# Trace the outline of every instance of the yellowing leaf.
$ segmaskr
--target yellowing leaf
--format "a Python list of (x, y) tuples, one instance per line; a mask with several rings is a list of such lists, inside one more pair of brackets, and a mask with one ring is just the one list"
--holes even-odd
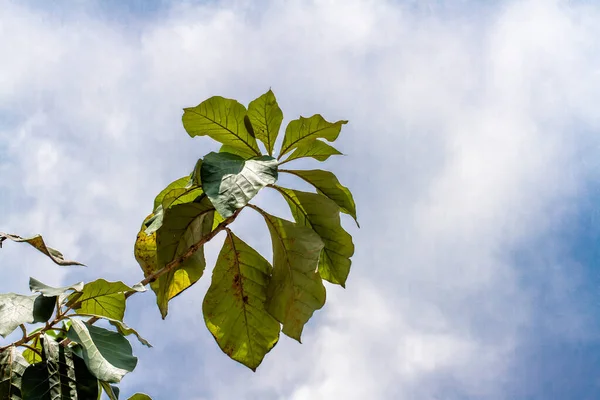
[(259, 366), (265, 356), (278, 341), (280, 328), (279, 322), (265, 310), (265, 304), (272, 266), (262, 256), (229, 231), (213, 272), (212, 282), (203, 302), (203, 312), (206, 325), (215, 338), (221, 349), (233, 359), (254, 370)]

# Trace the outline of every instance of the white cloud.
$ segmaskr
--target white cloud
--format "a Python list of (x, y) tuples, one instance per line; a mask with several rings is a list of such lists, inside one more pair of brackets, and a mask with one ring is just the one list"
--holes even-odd
[[(173, 302), (169, 319), (161, 323), (150, 294), (133, 302), (129, 317), (157, 347), (150, 351), (139, 350), (141, 369), (123, 382), (129, 388), (150, 383), (159, 396), (177, 378), (179, 397), (315, 399), (346, 398), (505, 398), (506, 382), (516, 379), (511, 373), (535, 309), (535, 299), (521, 281), (526, 268), (549, 285), (575, 330), (556, 332), (565, 341), (584, 337), (587, 321), (558, 295), (566, 287), (577, 285), (577, 278), (564, 273), (570, 265), (565, 256), (548, 250), (559, 240), (550, 233), (577, 208), (572, 203), (588, 180), (597, 178), (597, 165), (592, 158), (599, 142), (579, 128), (598, 129), (600, 121), (595, 105), (599, 96), (597, 7), (546, 1), (508, 2), (485, 9), (463, 9), (458, 13), (427, 6), (403, 6), (390, 1), (344, 1), (198, 4), (184, 3), (171, 6), (150, 22), (126, 28), (84, 8), (59, 16), (5, 1), (0, 21), (0, 105), (10, 124), (0, 122), (2, 193), (9, 193), (0, 203), (9, 213), (1, 228), (23, 234), (40, 231), (69, 256), (89, 262), (91, 269), (57, 277), (45, 266), (28, 266), (27, 272), (43, 280), (79, 280), (104, 275), (133, 282), (140, 276), (130, 250), (141, 220), (149, 211), (153, 195), (171, 180), (187, 174), (197, 157), (216, 147), (208, 141), (188, 139), (180, 124), (181, 109), (217, 93), (246, 102), (272, 86), (287, 118), (321, 112), (329, 119), (351, 119), (340, 140), (340, 148), (350, 155), (328, 163), (356, 194), (362, 230), (349, 227), (358, 248), (347, 290), (329, 288), (327, 306), (309, 323), (301, 346), (284, 337), (255, 375), (238, 366), (221, 354), (200, 320), (188, 322), (189, 309), (199, 318), (201, 296), (208, 279)], [(511, 252), (538, 240), (532, 251), (549, 255), (537, 265), (518, 265)], [(25, 286), (26, 277), (16, 274), (0, 284), (3, 291)], [(16, 264), (23, 249), (6, 248), (10, 265)], [(249, 237), (252, 216), (239, 228)]]

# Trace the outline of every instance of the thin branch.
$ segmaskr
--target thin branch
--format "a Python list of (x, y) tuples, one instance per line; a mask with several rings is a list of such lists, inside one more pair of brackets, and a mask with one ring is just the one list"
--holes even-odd
[(18, 326), (21, 328), (23, 334), (22, 339), (25, 339), (23, 338), (27, 337), (27, 332), (26, 328), (24, 324), (22, 324)]
[(37, 349), (33, 347), (26, 344), (19, 344), (18, 346), (27, 348), (28, 349), (34, 352), (41, 358), (42, 358), (42, 356), (41, 352)]

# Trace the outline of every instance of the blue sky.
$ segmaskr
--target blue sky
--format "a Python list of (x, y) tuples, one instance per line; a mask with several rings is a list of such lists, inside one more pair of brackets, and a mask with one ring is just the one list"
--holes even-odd
[[(103, 277), (135, 284), (142, 276), (131, 251), (141, 221), (150, 212), (153, 196), (171, 181), (188, 173), (198, 157), (218, 148), (211, 140), (189, 138), (180, 125), (181, 109), (218, 94), (246, 103), (272, 87), (287, 119), (320, 112), (329, 120), (348, 119), (337, 145), (346, 155), (326, 163), (355, 194), (361, 229), (344, 220), (357, 246), (347, 290), (328, 286), (328, 302), (306, 326), (302, 346), (284, 337), (254, 374), (222, 354), (201, 319), (201, 303), (210, 275), (171, 303), (169, 316), (162, 322), (151, 293), (131, 297), (126, 319), (156, 346), (150, 350), (134, 344), (139, 368), (122, 381), (123, 394), (145, 391), (157, 398), (198, 399), (584, 399), (600, 399), (600, 252), (596, 245), (600, 237), (600, 139), (600, 44), (600, 4), (583, 1), (524, 0), (503, 2), (344, 0), (316, 1), (106, 2), (24, 2), (0, 0), (0, 230), (25, 235), (41, 232), (51, 244), (90, 267), (58, 270), (36, 254), (8, 243), (0, 252), (3, 268), (0, 291), (26, 291), (29, 276), (57, 285)], [(244, 212), (233, 228), (266, 256), (271, 256), (268, 234), (257, 216)], [(285, 217), (290, 215), (281, 199), (265, 191), (255, 200)], [(214, 264), (222, 237), (207, 249), (208, 266)], [(316, 169), (317, 161), (300, 165)]]

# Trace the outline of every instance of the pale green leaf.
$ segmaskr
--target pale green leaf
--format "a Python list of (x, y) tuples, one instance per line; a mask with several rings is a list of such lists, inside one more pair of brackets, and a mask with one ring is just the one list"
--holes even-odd
[(107, 321), (116, 328), (118, 332), (124, 336), (128, 336), (132, 334), (137, 338), (140, 343), (150, 348), (153, 346), (138, 333), (135, 329), (131, 328), (122, 321), (114, 319), (109, 318), (101, 315), (85, 314), (85, 316), (95, 317), (103, 319)]
[(70, 340), (79, 344), (82, 346), (83, 358), (90, 372), (101, 381), (112, 383), (118, 383), (126, 373), (133, 371), (137, 363), (137, 358), (132, 355), (132, 349), (130, 344), (124, 336), (117, 332), (110, 331), (106, 329), (87, 324), (77, 319), (72, 319), (72, 325), (68, 332), (67, 336)]
[(233, 359), (255, 371), (265, 356), (279, 340), (280, 324), (264, 309), (272, 267), (262, 256), (229, 231), (213, 272), (212, 281), (203, 302), (203, 312), (206, 325), (223, 351)]
[(248, 129), (245, 120), (247, 117), (247, 112), (245, 107), (237, 101), (218, 96), (214, 96), (194, 107), (190, 108), (185, 108), (182, 120), (185, 129), (191, 137), (198, 136), (208, 136), (217, 141), (225, 145), (251, 152), (257, 155), (261, 155), (255, 138)]
[(185, 189), (189, 182), (190, 177), (182, 177), (172, 182), (159, 193), (155, 198), (154, 203), (153, 210), (156, 210), (158, 206), (162, 204), (164, 197), (174, 189)]
[(75, 261), (69, 260), (65, 260), (61, 252), (55, 249), (46, 246), (42, 236), (38, 235), (28, 238), (23, 238), (17, 235), (9, 234), (0, 232), (0, 248), (2, 243), (5, 239), (9, 239), (16, 242), (21, 242), (29, 244), (47, 256), (55, 263), (62, 266), (79, 265), (85, 265)]
[(19, 325), (34, 322), (34, 304), (39, 295), (27, 296), (11, 293), (6, 294), (0, 294), (0, 336), (5, 337), (14, 331)]
[(334, 174), (329, 171), (321, 170), (287, 170), (281, 169), (280, 172), (286, 172), (297, 176), (316, 187), (318, 193), (322, 194), (334, 201), (339, 206), (341, 211), (352, 216), (357, 223), (356, 206), (352, 195), (348, 188), (342, 185)]
[(151, 397), (146, 394), (140, 393), (136, 393), (127, 400), (152, 400)]
[(283, 118), (283, 114), (277, 103), (274, 93), (270, 90), (251, 102), (248, 107), (248, 117), (253, 127), (256, 138), (260, 140), (264, 143), (269, 155), (272, 156), (274, 146)]
[(322, 278), (332, 283), (345, 287), (345, 282), (349, 273), (351, 264), (350, 258), (354, 253), (354, 246), (351, 235), (342, 228), (337, 204), (330, 199), (320, 194), (311, 193), (276, 187), (282, 194), (288, 203), (296, 222), (301, 225), (311, 228), (320, 236), (324, 244), (324, 249), (319, 260), (318, 272)]
[(304, 326), (314, 312), (322, 307), (325, 302), (326, 292), (321, 278), (317, 272), (319, 257), (324, 245), (319, 236), (311, 229), (262, 212), (271, 234), (273, 249), (273, 274), (268, 288), (267, 305), (267, 311), (283, 324), (283, 333), (299, 341)]
[(118, 320), (122, 320), (124, 315), (126, 303), (125, 293), (134, 289), (120, 281), (114, 282), (110, 282), (103, 279), (99, 279), (85, 284), (81, 294), (77, 299), (72, 308), (79, 314), (90, 314), (102, 316)]
[(239, 156), (228, 153), (216, 153), (212, 152), (205, 156), (201, 172), (204, 191), (216, 209), (223, 217), (228, 218), (238, 209), (244, 206), (266, 185), (275, 183), (277, 179), (277, 162), (273, 157), (263, 156), (247, 160)]
[(56, 288), (46, 285), (39, 281), (34, 278), (30, 277), (29, 285), (31, 292), (38, 292), (47, 297), (55, 297), (60, 296), (70, 291), (78, 292), (82, 291), (84, 285), (83, 281), (72, 285)]
[[(163, 224), (156, 234), (156, 268), (159, 269), (181, 256), (194, 244), (212, 230), (214, 206), (205, 198), (199, 203), (188, 203), (173, 206), (166, 211)], [(206, 265), (203, 248), (200, 249), (178, 266), (151, 283), (151, 287), (157, 296), (157, 304), (164, 319), (168, 312), (168, 301), (173, 298), (198, 281), (202, 275)], [(152, 246), (151, 239), (146, 239), (147, 249)]]
[(293, 153), (284, 161), (281, 162), (280, 165), (296, 159), (309, 157), (317, 159), (319, 161), (324, 161), (328, 159), (331, 155), (341, 155), (343, 154), (333, 147), (320, 140), (311, 140), (313, 141), (306, 142), (297, 147)]
[(22, 381), (22, 377), (26, 369), (29, 365), (25, 359), (17, 350), (14, 346), (11, 346), (0, 352), (0, 399), (15, 400), (22, 400), (22, 394), (21, 389)]
[(290, 121), (286, 128), (285, 134), (278, 159), (292, 150), (302, 145), (310, 142), (318, 138), (323, 138), (331, 142), (336, 140), (341, 130), (342, 125), (349, 121), (341, 120), (333, 123), (327, 122), (321, 115), (317, 114), (308, 118), (302, 117), (298, 119)]

